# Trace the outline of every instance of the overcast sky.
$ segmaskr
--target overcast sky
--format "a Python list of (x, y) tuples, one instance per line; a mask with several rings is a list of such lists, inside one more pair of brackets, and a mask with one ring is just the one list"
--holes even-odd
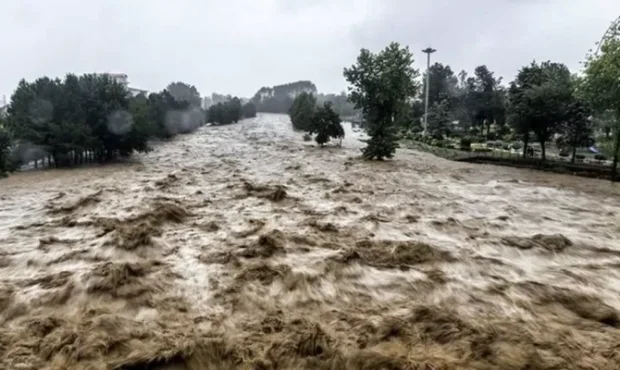
[(162, 89), (168, 82), (180, 80), (195, 85), (203, 95), (217, 92), (250, 97), (259, 87), (306, 79), (312, 80), (321, 92), (338, 92), (346, 88), (341, 69), (352, 64), (362, 46), (377, 52), (392, 40), (409, 45), (414, 52), (417, 67), (424, 68), (425, 64), (421, 49), (430, 45), (438, 50), (432, 60), (449, 64), (455, 72), (464, 69), (470, 72), (478, 65), (484, 64), (506, 79), (511, 81), (519, 67), (534, 60), (552, 60), (566, 63), (572, 70), (576, 70), (587, 51), (599, 39), (612, 20), (620, 15), (620, 0), (218, 0), (0, 0), (0, 32), (2, 39), (0, 58), (0, 95), (7, 94), (7, 100), (21, 77), (31, 80), (43, 75), (63, 77), (66, 73), (119, 72), (128, 74), (131, 86), (154, 91)]

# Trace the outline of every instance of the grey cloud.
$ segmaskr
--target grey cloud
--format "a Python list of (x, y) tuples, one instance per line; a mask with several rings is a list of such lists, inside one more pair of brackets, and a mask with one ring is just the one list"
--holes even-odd
[(410, 45), (416, 56), (416, 65), (424, 67), (420, 50), (430, 44), (437, 49), (434, 60), (450, 64), (454, 70), (472, 70), (476, 65), (485, 64), (510, 80), (519, 67), (533, 60), (551, 59), (564, 62), (573, 69), (599, 38), (613, 18), (620, 14), (620, 3), (616, 0), (551, 0), (543, 1), (473, 0), (469, 1), (427, 0), (321, 0), (314, 2), (295, 0), (232, 0), (228, 1), (168, 0), (5, 0), (0, 11), (0, 32), (3, 36), (3, 52), (0, 61), (0, 94), (10, 95), (21, 77), (31, 80), (40, 76), (60, 77), (67, 73), (120, 72), (128, 74), (132, 87), (158, 91), (172, 81), (183, 81), (195, 85), (204, 96), (215, 91), (250, 97), (259, 87), (304, 79), (311, 79), (322, 92), (337, 92), (347, 87), (342, 75), (343, 67), (351, 65), (361, 47), (378, 50), (393, 40)]

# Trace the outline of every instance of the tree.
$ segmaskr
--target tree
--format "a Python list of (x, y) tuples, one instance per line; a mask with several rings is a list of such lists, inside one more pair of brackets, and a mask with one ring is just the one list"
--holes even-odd
[(561, 148), (566, 148), (570, 149), (572, 153), (571, 158), (571, 163), (575, 163), (576, 149), (582, 147), (586, 147), (592, 145), (594, 141), (593, 136), (593, 123), (590, 118), (592, 113), (588, 107), (581, 101), (575, 99), (568, 107), (566, 113), (566, 118), (559, 128), (560, 135), (556, 141), (556, 145)]
[(612, 175), (612, 180), (615, 180), (618, 163), (618, 157), (620, 153), (620, 37), (611, 38), (604, 42), (600, 49), (601, 53), (597, 55), (592, 55), (587, 58), (585, 65), (585, 78), (581, 87), (580, 92), (598, 112), (610, 111), (615, 113), (616, 119), (615, 127), (612, 130), (615, 137), (614, 141)]
[(406, 103), (416, 95), (418, 87), (414, 79), (419, 76), (419, 72), (412, 67), (413, 56), (407, 47), (401, 48), (398, 43), (392, 43), (376, 55), (366, 49), (362, 49), (355, 65), (344, 69), (344, 76), (351, 85), (349, 89), (350, 93), (349, 100), (354, 103), (356, 108), (362, 110), (370, 139), (366, 140), (367, 146), (363, 150), (363, 157), (367, 159), (380, 159), (393, 157), (397, 144), (395, 121), (397, 114), (402, 110)]
[(12, 141), (9, 133), (4, 124), (0, 118), (0, 177), (4, 177), (12, 169), (11, 162), (11, 153)]
[(529, 133), (534, 132), (541, 146), (541, 159), (546, 160), (546, 149), (545, 144), (559, 129), (566, 116), (567, 109), (572, 100), (571, 76), (567, 67), (563, 64), (548, 62), (544, 62), (540, 64), (533, 62), (531, 65), (524, 67), (519, 71), (516, 80), (512, 82), (509, 91), (511, 120), (515, 130), (518, 134), (523, 135), (524, 147), (523, 155), (526, 156)]
[[(429, 93), (429, 106), (433, 106), (440, 103), (445, 100), (449, 111), (453, 109), (457, 99), (457, 88), (458, 80), (454, 73), (448, 65), (445, 66), (440, 63), (434, 63), (429, 69), (430, 78)], [(425, 100), (426, 86), (426, 72), (423, 77), (422, 100)]]
[(438, 139), (443, 139), (444, 135), (450, 135), (450, 126), (452, 121), (450, 115), (449, 108), (449, 104), (447, 100), (442, 100), (436, 103), (429, 109), (428, 122), (428, 133), (432, 136)]
[(240, 99), (235, 97), (225, 102), (221, 102), (210, 107), (207, 112), (207, 122), (214, 124), (229, 124), (238, 122), (242, 118), (243, 114), (243, 108)]
[(316, 134), (315, 141), (322, 147), (332, 138), (342, 139), (344, 136), (344, 130), (341, 124), (341, 121), (338, 115), (332, 108), (332, 104), (329, 102), (325, 102), (323, 106), (316, 109), (312, 117), (310, 126), (308, 130), (310, 134)]
[(316, 104), (316, 99), (314, 95), (306, 92), (301, 92), (295, 99), (289, 111), (289, 115), (294, 129), (299, 130), (308, 131), (312, 124), (312, 119)]
[(195, 86), (191, 85), (181, 82), (173, 82), (168, 85), (166, 89), (175, 100), (179, 102), (187, 102), (190, 107), (200, 108), (202, 100), (200, 94)]
[(256, 117), (257, 114), (256, 107), (253, 103), (249, 102), (243, 106), (243, 117), (246, 118), (252, 118)]

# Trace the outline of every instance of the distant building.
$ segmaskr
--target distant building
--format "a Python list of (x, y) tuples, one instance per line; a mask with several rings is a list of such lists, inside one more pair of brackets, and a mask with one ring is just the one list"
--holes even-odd
[(140, 94), (148, 95), (149, 91), (132, 87), (129, 86), (128, 75), (123, 73), (96, 73), (96, 75), (101, 76), (106, 76), (112, 79), (118, 83), (126, 87), (132, 95), (132, 96), (136, 96)]

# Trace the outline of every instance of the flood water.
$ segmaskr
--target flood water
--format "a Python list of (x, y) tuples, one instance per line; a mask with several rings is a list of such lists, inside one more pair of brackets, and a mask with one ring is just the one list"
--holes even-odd
[(394, 160), (370, 163), (360, 159), (361, 134), (347, 127), (342, 147), (319, 148), (292, 131), (287, 116), (266, 114), (230, 126), (201, 128), (198, 132), (155, 145), (152, 153), (134, 157), (130, 162), (100, 167), (23, 172), (0, 182), (0, 368), (41, 369), (138, 369), (616, 369), (620, 368), (620, 187), (609, 182), (519, 169), (451, 162), (420, 152), (400, 148)]

